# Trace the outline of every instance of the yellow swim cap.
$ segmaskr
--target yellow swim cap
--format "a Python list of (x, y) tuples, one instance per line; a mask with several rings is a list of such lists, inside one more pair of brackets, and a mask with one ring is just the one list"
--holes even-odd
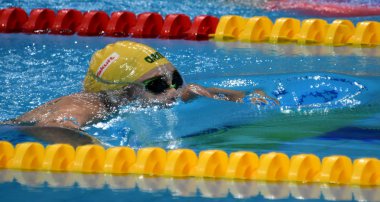
[(135, 81), (149, 71), (161, 65), (171, 63), (158, 52), (152, 48), (143, 44), (129, 41), (120, 41), (115, 43), (107, 45), (106, 47), (98, 51), (93, 54), (87, 74), (84, 81), (84, 90), (87, 92), (97, 92), (105, 90), (113, 90), (120, 89), (130, 83)]

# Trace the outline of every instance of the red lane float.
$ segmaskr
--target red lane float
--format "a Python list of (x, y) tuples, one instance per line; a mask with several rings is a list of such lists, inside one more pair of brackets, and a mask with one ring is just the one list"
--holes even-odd
[(136, 16), (134, 13), (126, 11), (121, 11), (117, 12), (113, 12), (111, 15), (111, 18), (105, 30), (105, 33), (107, 36), (122, 37), (128, 36), (129, 32), (130, 32), (132, 27), (136, 26)]
[(55, 19), (52, 26), (51, 33), (56, 34), (67, 35), (71, 35), (75, 33), (78, 27), (81, 23), (83, 16), (81, 12), (77, 10), (73, 9), (61, 9), (63, 10), (59, 10)]
[(55, 17), (55, 13), (53, 10), (44, 8), (45, 9), (33, 9), (30, 13), (28, 21), (22, 26), (22, 31), (25, 33), (37, 33), (35, 34), (47, 33), (50, 31), (54, 21)]
[(187, 31), (187, 35), (186, 39), (191, 40), (208, 40), (209, 38), (209, 34), (214, 34), (216, 30), (219, 20), (218, 18), (213, 16), (207, 15), (201, 15), (194, 18), (191, 28)]
[(79, 26), (77, 30), (77, 34), (81, 36), (97, 36), (102, 35), (109, 21), (109, 16), (103, 11), (90, 11), (86, 13), (85, 12), (82, 22)]
[(191, 26), (191, 22), (190, 17), (184, 14), (170, 14), (166, 16), (160, 35), (160, 38), (167, 39), (176, 39), (185, 38), (186, 34), (186, 30), (187, 32), (189, 30)]
[(268, 10), (285, 10), (296, 11), (308, 15), (328, 17), (352, 17), (369, 16), (380, 15), (380, 7), (371, 7), (364, 5), (347, 5), (335, 3), (319, 3), (321, 2), (315, 3), (309, 2), (307, 3), (299, 1), (288, 1), (284, 0), (279, 2), (276, 1), (267, 3), (266, 8)]
[(26, 12), (23, 9), (19, 8), (5, 8), (7, 9), (2, 9), (0, 15), (0, 32), (8, 33), (13, 32), (18, 32), (22, 31), (22, 27), (27, 20), (28, 20), (28, 16)]
[(139, 38), (154, 38), (158, 37), (162, 29), (163, 25), (163, 20), (161, 15), (157, 13), (153, 12), (145, 12), (147, 13), (142, 13), (137, 16), (137, 19), (136, 26), (132, 28), (130, 34), (132, 37)]

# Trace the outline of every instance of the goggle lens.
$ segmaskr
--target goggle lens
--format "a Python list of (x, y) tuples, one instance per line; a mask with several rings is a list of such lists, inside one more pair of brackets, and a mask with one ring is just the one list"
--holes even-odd
[(173, 73), (172, 80), (172, 86), (173, 84), (175, 89), (176, 89), (180, 88), (183, 84), (183, 80), (181, 76), (178, 71), (174, 71)]
[(166, 77), (156, 77), (144, 82), (145, 86), (146, 89), (155, 94), (159, 94), (170, 88), (174, 88), (176, 89), (180, 88), (183, 84), (183, 80), (178, 71), (174, 71), (172, 77), (172, 84), (170, 85), (168, 84), (166, 79), (164, 78)]

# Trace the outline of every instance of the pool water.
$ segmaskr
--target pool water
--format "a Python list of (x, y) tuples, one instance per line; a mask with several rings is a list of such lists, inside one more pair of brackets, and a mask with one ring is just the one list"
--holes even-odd
[[(189, 148), (197, 152), (208, 149), (220, 149), (230, 152), (242, 150), (252, 151), (260, 154), (272, 151), (284, 152), (289, 155), (304, 153), (313, 153), (321, 157), (337, 154), (346, 155), (352, 158), (369, 157), (380, 158), (380, 86), (380, 48), (309, 46), (302, 46), (294, 44), (282, 44), (200, 41), (91, 37), (40, 35), (12, 34), (0, 34), (0, 121), (13, 118), (57, 97), (81, 91), (83, 81), (91, 55), (107, 44), (121, 40), (131, 40), (147, 44), (157, 49), (177, 67), (187, 83), (195, 83), (210, 87), (218, 87), (246, 91), (247, 95), (255, 89), (263, 90), (280, 101), (280, 106), (228, 102), (201, 98), (188, 103), (178, 102), (167, 108), (153, 107), (143, 108), (133, 105), (124, 107), (117, 113), (107, 119), (84, 128), (84, 130), (110, 146), (129, 146), (135, 148), (158, 146), (166, 149)], [(134, 187), (123, 186), (115, 191), (107, 180), (87, 187), (77, 181), (65, 186), (53, 186), (44, 174), (14, 173), (10, 171), (0, 173), (0, 198), (20, 200), (25, 196), (16, 193), (23, 192), (27, 198), (32, 198), (46, 192), (51, 193), (46, 196), (46, 200), (64, 200), (79, 199), (85, 195), (87, 200), (104, 200), (108, 198), (123, 200), (128, 197), (134, 197), (139, 200), (224, 200), (228, 201), (239, 197), (231, 192), (234, 188), (228, 187), (218, 199), (211, 199), (203, 194), (202, 182), (195, 181), (196, 191), (188, 199), (181, 195), (177, 196), (170, 188), (170, 179), (163, 179), (162, 189), (142, 188), (141, 184), (155, 185), (155, 181), (147, 183), (139, 176), (133, 181)], [(166, 1), (134, 1), (127, 3), (115, 1), (111, 2), (93, 3), (89, 8), (86, 2), (67, 1), (61, 4), (48, 1), (30, 2), (24, 1), (14, 2), (2, 1), (0, 7), (19, 6), (28, 11), (38, 7), (46, 7), (55, 9), (74, 8), (81, 10), (96, 9), (108, 12), (125, 9), (138, 13), (146, 11), (158, 11), (163, 15), (182, 12), (192, 17), (202, 14), (210, 14), (218, 17), (228, 14), (235, 14), (250, 17), (256, 15), (268, 15), (272, 20), (287, 15), (303, 19), (311, 16), (300, 16), (296, 13), (270, 12), (255, 8), (223, 1), (212, 1), (202, 6), (197, 2), (170, 3)], [(33, 140), (27, 137), (15, 137), (11, 134), (1, 134), (0, 139), (16, 143)], [(267, 186), (261, 185), (257, 189), (260, 194), (247, 197), (253, 200), (264, 200), (271, 198), (264, 194)], [(348, 200), (359, 200), (352, 188), (342, 187), (340, 191), (351, 196)], [(354, 22), (369, 20), (380, 20), (376, 17), (350, 18)], [(290, 190), (291, 185), (285, 184), (276, 185), (285, 190)], [(90, 177), (90, 182), (102, 181), (103, 177)], [(289, 193), (280, 199), (293, 200)], [(25, 182), (38, 180), (35, 186)], [(332, 200), (323, 194), (324, 200)], [(318, 190), (324, 187), (316, 184)], [(217, 181), (217, 185), (225, 184)]]
[[(319, 47), (319, 53), (312, 54), (301, 51), (316, 48), (289, 44), (278, 45), (268, 44), (216, 43), (211, 41), (199, 42), (180, 40), (130, 39), (148, 44), (156, 48), (166, 56), (182, 73), (186, 82), (210, 86), (240, 90), (250, 93), (255, 89), (261, 89), (281, 102), (280, 106), (259, 106), (247, 103), (242, 104), (201, 98), (188, 103), (179, 102), (169, 108), (126, 106), (107, 120), (85, 127), (86, 131), (106, 143), (113, 146), (124, 145), (136, 148), (150, 146), (159, 146), (169, 149), (184, 147), (200, 150), (215, 148), (231, 151), (247, 149), (260, 153), (275, 150), (289, 153), (312, 152), (306, 149), (316, 141), (324, 142), (312, 147), (317, 155), (340, 153), (354, 157), (367, 156), (367, 151), (373, 155), (377, 154), (367, 150), (358, 152), (355, 148), (358, 141), (370, 148), (377, 148), (379, 127), (377, 120), (379, 113), (379, 89), (377, 85), (379, 78), (377, 48)], [(7, 35), (3, 34), (3, 44), (1, 54), (1, 81), (4, 89), (1, 93), (1, 115), (3, 120), (13, 118), (46, 102), (57, 97), (80, 91), (89, 60), (94, 51), (120, 39), (116, 38), (98, 38), (71, 36), (31, 35), (17, 34)], [(353, 135), (339, 136), (341, 130), (345, 133), (371, 133), (373, 137), (362, 138), (363, 135)], [(354, 151), (338, 148), (326, 149), (333, 140), (337, 146), (353, 147)], [(354, 130), (343, 130), (353, 126)]]

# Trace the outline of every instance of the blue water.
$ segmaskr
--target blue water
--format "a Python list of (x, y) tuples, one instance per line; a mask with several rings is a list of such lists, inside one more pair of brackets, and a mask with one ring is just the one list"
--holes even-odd
[[(115, 146), (126, 145), (136, 148), (147, 146), (160, 146), (167, 148), (189, 147), (195, 149), (219, 148), (232, 151), (249, 148), (259, 153), (267, 150), (263, 147), (270, 142), (267, 149), (283, 151), (284, 140), (300, 141), (306, 138), (316, 138), (345, 127), (357, 127), (365, 133), (365, 129), (380, 129), (377, 121), (379, 105), (379, 89), (376, 84), (379, 80), (379, 69), (378, 48), (366, 48), (311, 46), (233, 43), (199, 42), (180, 40), (130, 39), (148, 44), (158, 49), (179, 69), (188, 83), (197, 83), (202, 85), (241, 90), (248, 93), (256, 89), (261, 89), (280, 100), (282, 106), (259, 106), (248, 104), (239, 104), (202, 98), (189, 103), (176, 103), (172, 108), (141, 108), (134, 106), (123, 107), (118, 114), (96, 124), (86, 127), (86, 131), (108, 144)], [(1, 82), (4, 90), (0, 92), (1, 100), (1, 119), (6, 121), (57, 97), (80, 91), (89, 60), (94, 51), (120, 39), (116, 38), (11, 34), (0, 35), (4, 42), (1, 48)], [(366, 156), (361, 152), (355, 152), (352, 157)], [(299, 148), (287, 148), (293, 153), (298, 152)], [(205, 143), (194, 145), (192, 141)], [(246, 142), (248, 138), (256, 140)]]
[[(267, 106), (226, 102), (201, 98), (188, 103), (179, 102), (168, 108), (126, 106), (110, 118), (84, 128), (88, 132), (109, 145), (123, 145), (135, 148), (157, 146), (169, 149), (186, 147), (199, 151), (207, 149), (222, 149), (228, 152), (243, 150), (253, 151), (260, 154), (272, 151), (284, 152), (289, 155), (304, 153), (313, 153), (321, 157), (337, 154), (347, 155), (352, 158), (369, 157), (380, 157), (380, 86), (380, 48), (335, 47), (321, 46), (302, 46), (294, 44), (263, 44), (232, 42), (169, 40), (95, 37), (10, 34), (0, 34), (0, 121), (16, 117), (54, 98), (81, 91), (83, 79), (92, 53), (112, 42), (126, 39), (144, 43), (157, 49), (177, 67), (187, 83), (197, 83), (202, 85), (241, 90), (248, 93), (256, 89), (261, 89), (280, 100), (281, 106)], [(122, 200), (131, 197), (139, 201), (152, 200), (229, 201), (240, 197), (230, 185), (239, 182), (198, 182), (184, 183), (196, 188), (189, 197), (177, 193), (170, 183), (180, 183), (180, 180), (153, 178), (147, 183), (139, 175), (132, 181), (133, 187), (123, 186), (117, 189), (101, 175), (75, 175), (73, 181), (66, 186), (62, 185), (61, 177), (23, 172), (0, 172), (0, 201), (19, 200), (25, 198), (43, 200), (103, 200), (107, 199)], [(126, 9), (138, 13), (146, 11), (158, 11), (163, 14), (182, 12), (192, 17), (201, 14), (211, 14), (219, 17), (226, 14), (235, 14), (247, 17), (255, 15), (267, 15), (273, 19), (283, 16), (295, 16), (302, 19), (310, 16), (299, 16), (295, 13), (269, 12), (257, 8), (225, 1), (211, 1), (207, 3), (156, 1), (103, 2), (90, 4), (86, 1), (68, 1), (64, 2), (48, 1), (29, 2), (25, 1), (0, 1), (0, 7), (19, 6), (28, 11), (38, 7), (48, 7), (57, 10), (63, 8), (75, 8), (80, 10), (97, 9), (109, 12)], [(242, 184), (258, 191), (240, 199), (265, 200), (273, 197), (271, 191), (266, 195), (266, 190), (285, 190), (280, 199), (287, 201), (297, 199), (291, 191), (292, 184), (281, 184), (257, 185), (251, 181)], [(360, 200), (361, 192), (370, 193), (376, 198), (376, 190), (360, 190), (349, 187), (339, 187), (335, 199)], [(316, 185), (316, 198), (331, 200), (335, 197), (325, 195), (331, 190), (322, 185)], [(31, 140), (27, 138), (15, 138), (10, 134), (3, 134), (2, 139), (10, 140), (14, 143)], [(203, 193), (204, 186), (220, 188), (220, 192)], [(350, 18), (355, 22), (366, 20), (379, 20), (379, 16), (362, 18)], [(86, 177), (85, 183), (77, 180)], [(218, 199), (210, 199), (213, 193)]]

